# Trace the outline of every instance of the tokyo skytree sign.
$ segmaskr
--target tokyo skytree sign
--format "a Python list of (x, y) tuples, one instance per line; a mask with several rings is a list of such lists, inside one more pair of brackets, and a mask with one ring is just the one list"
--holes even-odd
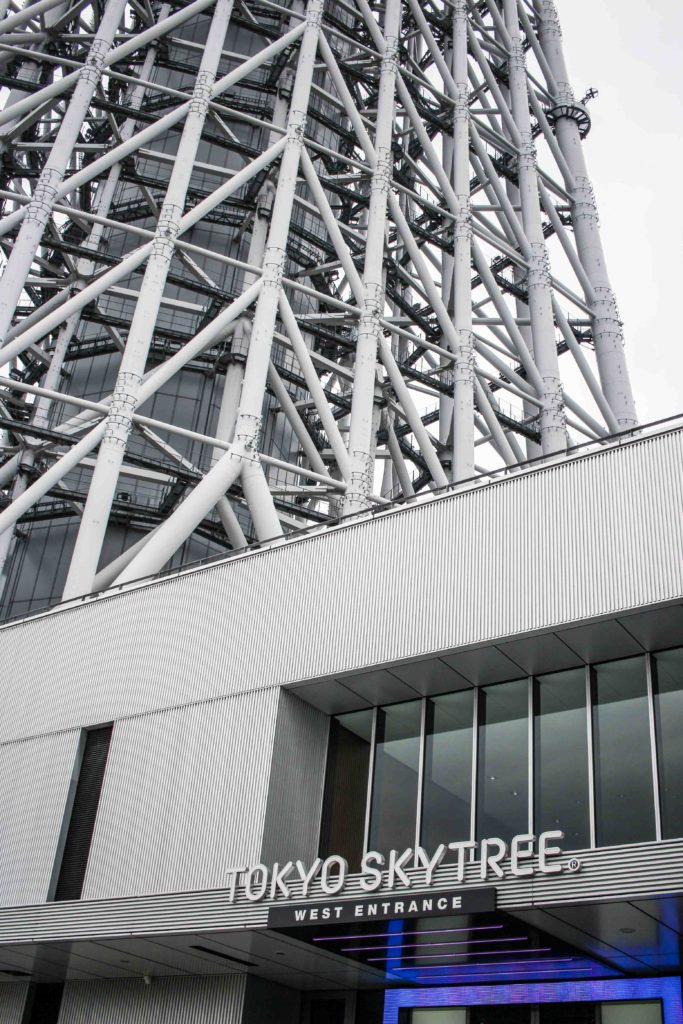
[(147, 0), (0, 0), (1, 153), (0, 212), (0, 556), (4, 585), (20, 589), (31, 566), (51, 558), (50, 580), (25, 603), (72, 598), (186, 563), (384, 507), (541, 457), (560, 457), (568, 448), (637, 426), (619, 316), (600, 239), (597, 207), (582, 148), (591, 115), (570, 84), (554, 0), (200, 0), (158, 3)]

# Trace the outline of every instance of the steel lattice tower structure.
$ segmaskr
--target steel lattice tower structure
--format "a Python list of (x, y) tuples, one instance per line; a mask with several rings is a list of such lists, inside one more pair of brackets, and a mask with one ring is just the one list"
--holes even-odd
[[(0, 288), (0, 563), (6, 575), (5, 614), (145, 576), (204, 555), (219, 554), (408, 499), (540, 456), (557, 457), (576, 444), (633, 428), (637, 422), (624, 356), (622, 329), (601, 246), (596, 205), (581, 146), (591, 119), (570, 86), (554, 0), (292, 0), (291, 5), (270, 0), (40, 0), (22, 5), (0, 0), (0, 73), (6, 101), (0, 119), (2, 162), (0, 238), (5, 266)], [(41, 559), (51, 565), (43, 592), (21, 596), (22, 587)]]

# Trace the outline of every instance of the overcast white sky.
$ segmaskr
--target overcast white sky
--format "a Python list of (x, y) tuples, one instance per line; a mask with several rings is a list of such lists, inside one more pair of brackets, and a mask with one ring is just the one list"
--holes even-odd
[(578, 99), (591, 87), (599, 89), (599, 97), (589, 104), (594, 127), (585, 143), (589, 169), (597, 196), (607, 261), (625, 327), (627, 356), (641, 422), (649, 422), (683, 412), (683, 332), (680, 325), (683, 300), (683, 36), (683, 3), (673, 0), (555, 0), (563, 27), (568, 68)]

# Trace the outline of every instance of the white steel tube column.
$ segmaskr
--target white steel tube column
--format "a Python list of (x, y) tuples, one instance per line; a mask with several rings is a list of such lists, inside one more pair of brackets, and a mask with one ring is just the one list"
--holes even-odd
[(98, 32), (92, 43), (85, 66), (80, 72), (72, 97), (47, 161), (42, 171), (11, 254), (0, 285), (0, 346), (4, 342), (33, 261), (56, 200), (57, 190), (62, 181), (89, 107), (102, 74), (105, 58), (109, 51), (126, 6), (126, 0), (108, 0)]
[(600, 236), (598, 214), (592, 185), (588, 175), (579, 126), (576, 117), (579, 111), (569, 79), (564, 57), (560, 24), (553, 0), (535, 0), (538, 35), (544, 55), (554, 78), (547, 83), (555, 99), (555, 129), (561, 150), (575, 179), (575, 186), (572, 197), (572, 220), (579, 256), (594, 290), (593, 317), (593, 339), (602, 388), (622, 430), (638, 425), (635, 405), (624, 352), (623, 331), (608, 274)]
[[(229, 442), (233, 439), (244, 373), (244, 367), (251, 334), (251, 323), (245, 319), (237, 323), (232, 342), (230, 360), (227, 367), (216, 432), (216, 437)], [(275, 185), (270, 175), (265, 181), (258, 195), (254, 211), (247, 260), (248, 264), (262, 268), (275, 192)], [(269, 145), (274, 145), (281, 137), (282, 132), (275, 130), (286, 126), (288, 106), (288, 92), (282, 85), (283, 78), (289, 80), (293, 72), (287, 63), (280, 75), (272, 117), (273, 130), (269, 134)], [(219, 515), (227, 529), (226, 511), (227, 497), (218, 506)], [(216, 446), (212, 455), (212, 466), (224, 455), (222, 450)], [(252, 273), (245, 273), (245, 285), (251, 284), (256, 277)], [(301, 9), (300, 0), (296, 0), (294, 7), (297, 11)], [(293, 17), (290, 21), (290, 28), (296, 26)]]
[(64, 592), (65, 599), (90, 591), (95, 576), (118, 478), (132, 424), (153, 333), (180, 226), (189, 185), (232, 10), (233, 0), (217, 0), (215, 9), (165, 198), (159, 218), (152, 250), (146, 268), (116, 383), (106, 426), (73, 554)]
[(125, 582), (159, 571), (216, 502), (240, 474), (246, 461), (257, 460), (262, 407), (286, 254), (286, 247), (304, 137), (306, 119), (322, 17), (323, 0), (309, 0), (290, 107), (285, 143), (263, 266), (262, 285), (255, 313), (233, 446), (211, 469), (120, 576), (117, 582)]
[(541, 441), (543, 453), (547, 454), (567, 448), (566, 421), (555, 338), (549, 263), (543, 232), (536, 165), (536, 153), (531, 131), (526, 66), (519, 25), (516, 0), (504, 0), (505, 25), (509, 38), (509, 77), (512, 112), (520, 137), (517, 164), (522, 223), (529, 245), (528, 260), (527, 289), (534, 357), (543, 383), (542, 399), (544, 404), (540, 416)]
[[(258, 460), (258, 441), (261, 428), (263, 402), (286, 257), (286, 250), (302, 151), (324, 0), (310, 0), (306, 13), (306, 27), (302, 38), (288, 116), (286, 142), (282, 158), (266, 247), (263, 257), (262, 289), (256, 306), (234, 435), (237, 448), (249, 459)], [(257, 535), (261, 540), (282, 532), (280, 526), (275, 531), (275, 511), (267, 487), (254, 486), (248, 485), (252, 500), (249, 505)], [(255, 509), (254, 500), (267, 503), (268, 510)], [(254, 473), (249, 476), (250, 481), (256, 480)], [(268, 532), (264, 535), (260, 522)]]
[(381, 332), (380, 319), (383, 315), (385, 298), (383, 263), (386, 236), (387, 204), (393, 169), (392, 145), (398, 42), (401, 20), (401, 0), (387, 0), (385, 9), (384, 34), (385, 45), (381, 63), (375, 140), (374, 145), (376, 157), (371, 184), (363, 278), (363, 298), (357, 336), (348, 447), (351, 470), (343, 508), (344, 515), (362, 511), (369, 506), (369, 495), (373, 489), (373, 418), (377, 355)]
[(458, 342), (454, 352), (454, 398), (452, 479), (456, 482), (471, 477), (474, 473), (474, 340), (472, 329), (471, 269), (472, 222), (469, 175), (469, 114), (467, 0), (455, 0), (453, 7), (453, 78), (455, 83), (453, 140), (454, 146), (454, 191), (457, 198), (454, 227), (454, 295), (453, 299), (454, 323)]

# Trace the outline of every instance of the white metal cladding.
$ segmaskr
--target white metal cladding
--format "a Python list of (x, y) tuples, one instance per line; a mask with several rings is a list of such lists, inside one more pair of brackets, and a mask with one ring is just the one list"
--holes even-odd
[(74, 982), (66, 983), (58, 1024), (118, 1024), (124, 1021), (128, 1024), (193, 1024), (199, 1020), (203, 1024), (241, 1024), (246, 975), (232, 977), (154, 978), (151, 989), (145, 985), (142, 978), (126, 981)]
[(83, 899), (212, 888), (225, 885), (226, 871), (231, 865), (252, 863), (259, 860), (278, 702), (279, 687), (264, 691), (169, 710), (119, 722), (115, 724), (83, 891)]
[[(0, 630), (0, 658), (15, 669), (6, 683), (6, 708), (0, 736), (13, 737), (69, 726), (104, 721), (150, 709), (198, 700), (216, 695), (319, 677), (514, 635), (679, 598), (683, 593), (683, 431), (678, 429), (603, 450), (352, 525), (32, 619)], [(35, 702), (36, 678), (41, 678), (40, 700)]]
[(4, 1024), (22, 1024), (26, 997), (29, 986), (28, 982), (21, 983), (4, 983), (0, 985), (0, 1021)]
[(79, 746), (80, 730), (71, 731), (0, 746), (0, 905), (8, 906), (34, 903), (46, 899), (52, 875)]
[[(170, 934), (213, 932), (265, 927), (271, 902), (249, 903), (242, 897), (230, 905), (226, 889), (208, 892), (182, 893), (118, 900), (82, 901), (17, 909), (0, 909), (0, 945)], [(497, 888), (499, 909), (510, 911), (597, 902), (629, 900), (683, 893), (683, 838), (670, 841), (581, 851), (573, 855), (581, 860), (580, 871), (524, 878), (510, 876), (485, 882)], [(409, 890), (394, 889), (390, 894), (396, 897), (429, 892), (434, 895), (457, 887), (455, 866), (442, 866), (435, 877), (435, 883), (428, 891), (424, 885), (424, 871), (407, 871), (414, 884)], [(360, 888), (359, 875), (349, 877), (344, 899), (365, 898), (369, 895)], [(466, 869), (465, 885), (476, 888), (482, 885), (477, 864)], [(319, 883), (314, 883), (305, 902), (319, 902), (330, 897), (323, 896)], [(292, 905), (300, 900), (301, 885), (291, 882), (292, 899), (278, 901), (278, 905)], [(378, 901), (390, 891), (383, 888), (376, 894)]]
[(312, 861), (317, 855), (329, 726), (329, 718), (285, 690), (281, 690), (272, 762), (261, 859), (264, 864), (297, 859)]

